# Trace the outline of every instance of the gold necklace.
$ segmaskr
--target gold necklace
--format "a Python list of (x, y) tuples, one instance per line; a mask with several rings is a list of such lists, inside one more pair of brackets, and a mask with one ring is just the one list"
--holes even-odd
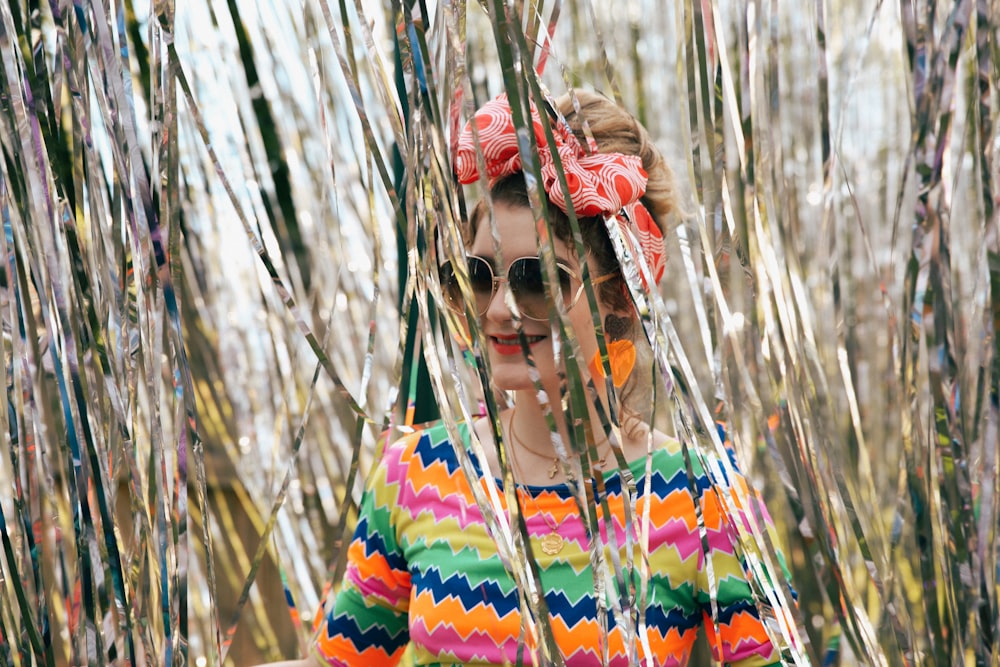
[[(516, 404), (511, 412), (508, 430), (512, 440), (519, 446), (532, 453), (540, 458), (546, 459), (551, 458), (549, 454), (540, 452), (527, 445), (516, 433), (514, 429), (514, 423), (516, 415)], [(560, 470), (559, 459), (558, 455), (551, 456), (552, 462), (547, 471), (548, 479), (553, 479)], [(607, 442), (607, 448), (603, 455), (598, 460), (598, 467), (602, 472), (612, 450), (610, 442)]]
[(524, 488), (524, 492), (528, 497), (535, 509), (536, 515), (540, 516), (543, 521), (551, 531), (540, 539), (540, 546), (542, 550), (546, 555), (553, 556), (557, 555), (563, 548), (565, 541), (558, 531), (562, 524), (565, 518), (557, 524), (551, 522), (547, 516), (538, 505), (530, 491)]
[[(535, 509), (536, 513), (550, 530), (548, 534), (544, 535), (540, 540), (540, 546), (543, 552), (549, 556), (554, 556), (560, 553), (565, 543), (565, 541), (558, 531), (565, 519), (565, 517), (558, 523), (551, 522), (545, 513), (540, 508), (530, 490), (526, 488), (522, 489), (522, 485), (515, 483), (515, 489), (518, 494), (523, 490), (526, 495)], [(512, 452), (512, 461), (519, 476), (523, 478), (524, 476), (517, 457), (516, 452)]]
[[(509, 430), (512, 441), (519, 446), (541, 458), (547, 459), (551, 455), (542, 453), (530, 447), (519, 438), (514, 429), (514, 423), (516, 415), (516, 405), (512, 410), (509, 425)], [(559, 471), (559, 459), (557, 455), (551, 457), (553, 462), (547, 471), (549, 479), (552, 480)]]

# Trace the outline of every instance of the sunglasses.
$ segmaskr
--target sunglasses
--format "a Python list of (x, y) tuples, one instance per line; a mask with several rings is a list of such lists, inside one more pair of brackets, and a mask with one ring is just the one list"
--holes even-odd
[[(507, 269), (506, 276), (496, 276), (492, 263), (483, 257), (467, 256), (467, 270), (472, 291), (475, 297), (477, 316), (484, 315), (493, 299), (500, 283), (506, 281), (522, 317), (538, 321), (549, 321), (548, 294), (545, 286), (544, 271), (540, 258), (533, 256), (523, 257), (513, 260)], [(567, 310), (574, 306), (582, 293), (583, 285), (576, 273), (564, 263), (557, 261), (558, 288)], [(465, 313), (465, 303), (454, 267), (448, 260), (441, 267), (440, 275), (442, 287), (448, 306), (459, 313)], [(578, 286), (573, 288), (574, 281)]]

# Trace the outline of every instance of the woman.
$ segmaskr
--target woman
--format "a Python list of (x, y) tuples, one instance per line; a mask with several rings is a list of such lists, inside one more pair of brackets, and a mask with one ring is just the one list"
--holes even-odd
[[(685, 665), (702, 619), (716, 618), (704, 623), (717, 657), (730, 665), (781, 664), (761, 621), (742, 567), (731, 546), (721, 508), (701, 468), (694, 462), (695, 480), (689, 479), (680, 445), (648, 425), (649, 373), (635, 369), (641, 331), (603, 219), (612, 216), (639, 241), (633, 251), (645, 261), (644, 280), (658, 281), (664, 268), (663, 221), (676, 207), (673, 175), (639, 123), (614, 103), (594, 94), (578, 93), (579, 113), (567, 97), (556, 105), (568, 124), (553, 121), (555, 146), (548, 146), (536, 110), (534, 125), (560, 283), (555, 291), (545, 286), (535, 216), (530, 206), (508, 102), (503, 96), (484, 106), (474, 118), (485, 159), (499, 247), (495, 244), (485, 201), (474, 208), (467, 237), (468, 273), (477, 312), (470, 313), (452, 265), (442, 267), (442, 286), (457, 311), (479, 317), (494, 388), (513, 396), (513, 407), (500, 413), (501, 437), (505, 439), (556, 646), (566, 665), (601, 665), (605, 648), (611, 665), (629, 665), (629, 639), (607, 610), (598, 611), (587, 533), (555, 446), (533, 378), (537, 378), (546, 396), (559, 396), (566, 362), (559, 360), (550, 294), (558, 294), (578, 343), (578, 355), (592, 376), (604, 376), (598, 341), (604, 335), (622, 423), (620, 459), (613, 455), (599, 415), (609, 411), (606, 383), (595, 377), (597, 405), (588, 399), (593, 475), (602, 479), (619, 546), (625, 544), (623, 513), (629, 497), (616, 461), (626, 461), (640, 492), (633, 514), (640, 518), (649, 504), (648, 595), (638, 653), (643, 665), (648, 652), (656, 665)], [(532, 634), (524, 634), (523, 600), (501, 558), (443, 427), (435, 426), (388, 446), (366, 489), (343, 586), (322, 622), (312, 654), (303, 664), (393, 665), (411, 642), (415, 664), (531, 664)], [(476, 149), (470, 126), (460, 141), (456, 170), (462, 183), (478, 180)], [(573, 202), (586, 250), (586, 273), (572, 242), (566, 200)], [(494, 447), (486, 446), (487, 461), (477, 463), (478, 485), (500, 484), (481, 473), (501, 470)], [(597, 329), (582, 291), (585, 274), (594, 284), (602, 326)], [(482, 418), (471, 426), (484, 444), (495, 440), (489, 421)], [(556, 408), (555, 423), (563, 443), (571, 442), (567, 418)], [(700, 503), (707, 532), (708, 555), (698, 531), (695, 504)], [(552, 155), (558, 151), (570, 192), (565, 196)], [(646, 488), (647, 447), (652, 443), (651, 474)], [(606, 648), (600, 643), (602, 621), (610, 628)], [(586, 149), (590, 136), (596, 141), (597, 155)], [(521, 313), (518, 328), (509, 298)]]

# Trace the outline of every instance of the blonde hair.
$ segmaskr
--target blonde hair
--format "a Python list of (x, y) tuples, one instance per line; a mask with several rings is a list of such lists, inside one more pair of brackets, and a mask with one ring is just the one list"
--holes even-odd
[[(608, 98), (593, 92), (581, 90), (560, 96), (556, 101), (558, 112), (562, 114), (582, 145), (587, 146), (587, 136), (584, 130), (584, 121), (598, 147), (598, 152), (605, 153), (613, 152), (639, 156), (649, 179), (642, 201), (663, 232), (669, 215), (681, 210), (675, 176), (660, 152), (652, 141), (647, 130), (631, 113)], [(579, 113), (574, 105), (574, 95), (579, 107)]]
[[(640, 157), (648, 178), (647, 186), (642, 202), (662, 232), (666, 233), (666, 224), (671, 216), (680, 212), (681, 208), (676, 180), (673, 172), (651, 139), (647, 130), (633, 115), (610, 99), (591, 91), (577, 91), (559, 97), (556, 101), (558, 112), (562, 114), (582, 145), (588, 145), (587, 130), (596, 143), (598, 152), (605, 153), (615, 152)], [(653, 399), (653, 383), (650, 375), (652, 356), (647, 346), (639, 343), (635, 348), (641, 360), (620, 391), (621, 426), (628, 437), (638, 437), (651, 416), (648, 411)], [(604, 302), (615, 306), (620, 311), (627, 302), (620, 278), (599, 286)], [(600, 265), (607, 266), (607, 255), (614, 252), (607, 246), (597, 254)], [(634, 340), (642, 337), (632, 319), (627, 337)]]

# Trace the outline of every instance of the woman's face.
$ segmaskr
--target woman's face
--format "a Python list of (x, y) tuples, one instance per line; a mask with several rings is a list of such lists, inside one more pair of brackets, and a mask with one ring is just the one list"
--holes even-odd
[[(500, 284), (481, 317), (481, 326), (486, 337), (494, 385), (499, 389), (509, 391), (534, 389), (528, 365), (515, 328), (512, 314), (504, 298), (505, 285)], [(529, 208), (495, 202), (494, 209), (503, 259), (509, 266), (512, 261), (524, 257), (538, 257), (538, 246), (534, 216)], [(543, 387), (554, 396), (558, 386), (558, 375), (554, 357), (553, 340), (554, 333), (550, 322), (521, 318), (521, 327), (526, 337)], [(570, 322), (579, 342), (583, 365), (597, 352), (597, 342), (590, 311), (585, 298), (580, 297), (568, 312)], [(496, 251), (488, 222), (482, 221), (467, 254), (485, 258), (491, 265), (496, 263)], [(556, 239), (553, 244), (557, 263), (570, 267), (574, 276), (569, 286), (574, 295), (580, 286), (580, 269), (576, 255), (562, 240)], [(494, 268), (494, 274), (501, 275), (507, 272)]]

